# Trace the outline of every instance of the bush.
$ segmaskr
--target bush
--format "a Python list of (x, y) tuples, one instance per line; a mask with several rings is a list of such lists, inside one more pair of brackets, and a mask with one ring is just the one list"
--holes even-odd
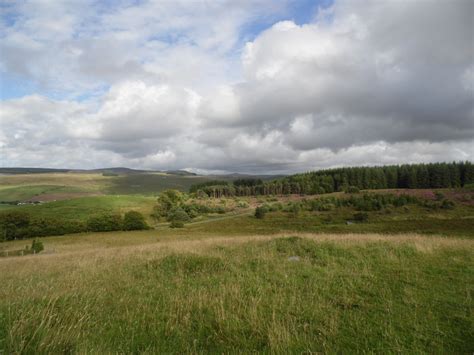
[(198, 208), (196, 208), (194, 204), (190, 204), (192, 205), (184, 205), (183, 208), (188, 215), (191, 219), (195, 218), (199, 216), (199, 213)]
[(276, 203), (272, 204), (265, 204), (264, 207), (266, 210), (266, 212), (275, 212), (279, 210), (279, 208), (278, 204), (274, 204)]
[(447, 199), (444, 199), (442, 202), (440, 207), (443, 209), (454, 209), (455, 207), (455, 206), (454, 202)]
[(149, 227), (146, 222), (144, 217), (140, 212), (134, 211), (130, 211), (126, 213), (125, 212), (123, 223), (123, 230), (144, 230), (149, 229)]
[(216, 206), (215, 212), (219, 214), (225, 214), (226, 210), (222, 206), (218, 206), (217, 208)]
[(209, 206), (202, 204), (192, 204), (194, 205), (190, 205), (200, 214), (203, 214), (212, 213), (212, 208), (209, 207)]
[(237, 203), (237, 207), (240, 208), (248, 208), (249, 206), (247, 202), (245, 201), (240, 201)]
[(178, 221), (174, 220), (176, 221), (172, 221), (170, 225), (170, 228), (182, 228), (184, 227), (184, 223), (182, 221)]
[(100, 214), (102, 215), (91, 216), (87, 221), (87, 229), (90, 231), (96, 232), (117, 231), (122, 229), (123, 220), (121, 216), (117, 214)]
[(30, 215), (22, 211), (11, 211), (0, 215), (0, 231), (1, 235), (0, 238), (6, 240), (20, 239), (23, 238), (22, 233), (22, 229), (27, 228), (30, 223)]
[(24, 237), (36, 237), (47, 236), (60, 235), (83, 232), (87, 230), (85, 223), (78, 221), (74, 221), (62, 220), (54, 218), (36, 218), (31, 221), (29, 226), (23, 230)]
[(290, 213), (294, 217), (298, 217), (301, 211), (301, 204), (298, 202), (290, 202), (286, 208), (285, 210)]
[(44, 247), (42, 242), (36, 239), (35, 238), (32, 242), (31, 251), (35, 254), (39, 253), (44, 250)]
[(328, 199), (316, 199), (309, 201), (306, 205), (310, 204), (308, 208), (312, 211), (330, 211), (335, 209), (336, 207), (334, 202), (332, 201), (335, 199), (330, 198)]
[(255, 209), (255, 217), (258, 219), (264, 219), (265, 215), (267, 211), (266, 210), (263, 206), (260, 206)]
[(181, 205), (184, 199), (183, 194), (177, 190), (169, 189), (160, 193), (160, 194), (157, 200), (157, 205), (155, 205), (153, 215), (157, 220), (160, 217), (166, 217), (170, 212), (173, 208)]
[(280, 202), (276, 202), (278, 203), (274, 203), (272, 206), (275, 211), (279, 211), (283, 210), (283, 204)]
[(187, 214), (185, 210), (180, 207), (173, 207), (168, 214), (167, 219), (171, 222), (175, 221), (184, 222), (182, 223), (189, 221), (190, 219), (189, 215)]

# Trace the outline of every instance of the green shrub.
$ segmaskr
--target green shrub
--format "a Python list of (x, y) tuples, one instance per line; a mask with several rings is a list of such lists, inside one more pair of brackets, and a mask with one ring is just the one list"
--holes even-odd
[(397, 196), (392, 194), (365, 194), (361, 196), (350, 196), (350, 198), (340, 200), (341, 205), (354, 207), (357, 211), (380, 211), (384, 206), (392, 205), (396, 207), (400, 207), (404, 206), (408, 204), (420, 204), (420, 200), (416, 197), (407, 195), (401, 195)]
[(301, 206), (300, 204), (295, 202), (296, 203), (292, 203), (289, 209), (289, 212), (293, 215), (291, 216), (296, 217), (300, 214), (301, 210)]
[(128, 211), (130, 212), (125, 213), (123, 221), (123, 230), (144, 230), (149, 229), (149, 227), (146, 222), (144, 217), (140, 212), (134, 211)]
[(32, 240), (31, 251), (35, 254), (39, 253), (44, 250), (44, 247), (42, 242), (36, 239)]
[(441, 203), (441, 204), (440, 208), (445, 209), (454, 209), (455, 207), (455, 205), (453, 201), (446, 199), (444, 199)]
[(316, 199), (309, 201), (305, 204), (309, 210), (314, 211), (330, 211), (335, 209), (336, 207), (335, 203), (332, 203), (334, 199), (330, 198), (331, 199)]
[(175, 220), (170, 223), (170, 228), (182, 228), (184, 227), (184, 223), (181, 221), (180, 221)]
[(185, 197), (179, 190), (168, 189), (160, 193), (160, 194), (157, 200), (157, 205), (155, 205), (153, 214), (155, 218), (160, 217), (167, 217), (171, 210), (176, 207), (180, 206), (183, 202)]
[(187, 205), (184, 205), (183, 208), (188, 215), (191, 219), (195, 218), (199, 216), (199, 210), (196, 206), (195, 204), (191, 204)]
[(266, 212), (275, 212), (279, 210), (279, 205), (275, 203), (271, 204), (265, 204), (264, 207), (266, 210)]
[(117, 214), (106, 213), (98, 215), (89, 217), (87, 221), (87, 229), (90, 231), (96, 232), (117, 231), (122, 229), (122, 223), (123, 225), (122, 217)]
[(40, 218), (42, 217), (32, 219), (28, 227), (22, 230), (22, 234), (23, 238), (35, 237), (50, 236), (69, 234), (74, 233), (78, 233), (87, 231), (87, 227), (85, 223), (80, 221), (73, 221), (63, 220), (56, 218)]
[(255, 209), (255, 217), (258, 219), (264, 219), (265, 215), (267, 211), (266, 210), (263, 206), (260, 206)]
[(277, 203), (272, 204), (272, 206), (276, 211), (280, 211), (283, 210), (283, 204), (281, 202), (277, 202)]
[(188, 222), (190, 219), (189, 215), (187, 214), (185, 210), (180, 207), (173, 207), (168, 214), (167, 219), (171, 222), (176, 221), (183, 222)]
[(210, 197), (202, 190), (200, 189), (195, 193), (196, 197), (196, 198), (201, 199), (207, 199)]
[(23, 238), (22, 233), (22, 229), (27, 228), (30, 223), (30, 215), (22, 211), (9, 211), (11, 212), (4, 213), (0, 215), (0, 225), (1, 239), (8, 240), (19, 239)]
[(221, 206), (219, 206), (215, 208), (215, 212), (219, 214), (225, 214), (226, 210)]
[(239, 208), (248, 208), (249, 206), (247, 202), (243, 201), (238, 201), (237, 206)]

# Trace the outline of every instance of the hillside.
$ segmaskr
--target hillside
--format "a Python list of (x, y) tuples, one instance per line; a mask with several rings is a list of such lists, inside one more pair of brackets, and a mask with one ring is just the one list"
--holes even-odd
[[(358, 189), (353, 186), (345, 191), (310, 194), (259, 194), (259, 187), (284, 186), (284, 181), (299, 181), (301, 175), (279, 178), (247, 175), (203, 176), (128, 171), (120, 168), (106, 172), (66, 172), (0, 175), (0, 284), (0, 353), (204, 353), (253, 352), (270, 353), (331, 352), (352, 353), (391, 349), (400, 353), (472, 353), (474, 340), (470, 331), (472, 302), (468, 296), (474, 283), (474, 192), (470, 186), (420, 189)], [(248, 195), (237, 196), (235, 191), (245, 191)]]
[(465, 162), (418, 164), (368, 167), (352, 167), (315, 171), (291, 175), (281, 178), (270, 179), (266, 181), (256, 176), (248, 178), (238, 178), (231, 184), (217, 180), (214, 184), (206, 183), (194, 186), (193, 191), (199, 190), (211, 197), (230, 196), (300, 194), (309, 195), (348, 191), (375, 189), (426, 189), (474, 187), (474, 164), (467, 161)]

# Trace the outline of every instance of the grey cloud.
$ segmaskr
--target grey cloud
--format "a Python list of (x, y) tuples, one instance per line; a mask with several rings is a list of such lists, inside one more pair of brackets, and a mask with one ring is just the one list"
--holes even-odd
[[(341, 0), (310, 24), (299, 26), (290, 21), (280, 22), (259, 35), (242, 49), (241, 73), (233, 51), (240, 38), (239, 29), (252, 17), (264, 15), (265, 2), (196, 3), (187, 8), (188, 2), (146, 2), (98, 14), (82, 6), (67, 11), (59, 6), (54, 15), (66, 14), (66, 20), (54, 24), (44, 9), (26, 7), (27, 16), (12, 27), (2, 25), (1, 70), (39, 81), (62, 92), (87, 93), (104, 85), (109, 88), (105, 94), (80, 102), (69, 100), (53, 100), (37, 95), (1, 102), (0, 147), (3, 165), (94, 167), (117, 165), (163, 169), (188, 168), (207, 170), (281, 173), (344, 165), (385, 164), (409, 162), (474, 159), (474, 53), (473, 24), (474, 2), (461, 0), (447, 1), (392, 1), (368, 0), (364, 2)], [(176, 31), (176, 38), (162, 38), (171, 30)]]
[[(247, 80), (233, 87), (239, 107), (240, 119), (229, 122), (223, 118), (220, 124), (238, 126), (249, 131), (275, 129), (287, 133), (295, 117), (308, 114), (314, 117), (311, 129), (302, 136), (289, 133), (287, 142), (297, 149), (331, 148), (336, 149), (383, 140), (390, 142), (422, 140), (438, 142), (453, 140), (464, 140), (474, 137), (473, 93), (464, 86), (463, 77), (474, 63), (473, 24), (474, 3), (470, 1), (430, 2), (367, 1), (366, 7), (351, 1), (337, 2), (333, 10), (334, 21), (323, 24), (298, 26), (290, 22), (277, 24), (247, 46), (244, 61)], [(329, 121), (324, 117), (341, 117), (336, 121)]]

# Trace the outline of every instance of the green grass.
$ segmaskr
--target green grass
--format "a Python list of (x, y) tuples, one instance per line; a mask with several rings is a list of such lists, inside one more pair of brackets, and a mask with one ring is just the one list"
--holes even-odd
[(23, 186), (12, 187), (0, 189), (0, 201), (23, 201), (27, 200), (47, 194), (69, 193), (73, 193), (88, 192), (82, 188), (73, 186), (44, 185), (27, 185)]
[(30, 174), (8, 175), (4, 175), (0, 176), (0, 189), (15, 187), (39, 185), (70, 186), (80, 188), (89, 191), (100, 191), (107, 188), (108, 186), (114, 178), (109, 177), (105, 177), (100, 174), (78, 173), (47, 173), (45, 174)]
[(474, 216), (448, 212), (436, 216), (429, 213), (417, 214), (412, 212), (398, 213), (391, 215), (385, 215), (381, 213), (369, 213), (369, 222), (348, 224), (347, 221), (352, 219), (354, 211), (349, 209), (341, 209), (340, 211), (322, 212), (302, 212), (296, 217), (284, 212), (275, 212), (267, 213), (264, 219), (257, 219), (252, 215), (238, 216), (230, 219), (216, 220), (212, 222), (186, 226), (190, 233), (206, 232), (224, 235), (243, 234), (273, 234), (283, 232), (337, 233), (383, 233), (387, 234), (414, 233), (464, 237), (474, 238)]
[[(236, 235), (247, 234), (276, 234), (282, 232), (339, 233), (382, 233), (387, 234), (414, 233), (474, 238), (474, 206), (459, 204), (452, 210), (432, 210), (413, 205), (368, 213), (369, 217), (368, 222), (348, 224), (353, 218), (355, 210), (351, 208), (345, 207), (326, 212), (313, 212), (303, 211), (296, 217), (290, 213), (282, 212), (269, 212), (263, 220), (253, 218), (253, 208), (239, 210), (222, 215), (211, 216), (203, 216), (196, 219), (197, 223), (186, 224), (185, 230), (192, 234)], [(157, 198), (150, 196), (128, 195), (108, 195), (84, 197), (46, 203), (40, 205), (12, 206), (0, 210), (16, 209), (28, 212), (33, 216), (59, 219), (85, 221), (90, 215), (105, 212), (124, 213), (130, 210), (142, 212), (152, 226), (156, 223), (150, 217)], [(168, 229), (168, 224), (159, 224), (158, 229)]]
[(124, 213), (130, 210), (135, 210), (144, 213), (145, 216), (149, 216), (157, 200), (153, 197), (126, 195), (114, 195), (112, 196), (96, 196), (76, 198), (71, 200), (55, 201), (38, 205), (27, 205), (10, 207), (18, 210), (27, 212), (36, 217), (57, 218), (67, 220), (85, 220), (91, 215), (106, 212)]
[[(10, 201), (25, 200), (39, 194), (53, 192), (94, 192), (113, 195), (150, 195), (155, 196), (160, 192), (167, 189), (177, 189), (184, 192), (188, 191), (191, 185), (215, 179), (213, 177), (201, 176), (184, 176), (169, 174), (158, 173), (148, 174), (135, 174), (115, 176), (103, 176), (102, 174), (90, 173), (72, 173), (21, 174), (15, 175), (4, 175), (0, 176), (0, 201)], [(54, 191), (61, 187), (64, 191)]]
[(104, 191), (108, 194), (131, 194), (156, 195), (160, 192), (167, 189), (176, 189), (184, 192), (188, 191), (191, 185), (211, 180), (213, 178), (201, 176), (185, 176), (161, 174), (136, 174), (134, 175), (127, 175), (114, 178), (109, 188)]
[[(336, 353), (374, 352), (379, 353), (473, 353), (474, 341), (472, 329), (472, 294), (474, 282), (473, 241), (415, 236), (385, 238), (381, 236), (352, 237), (329, 236), (325, 237), (269, 239), (257, 236), (251, 238), (190, 238), (176, 234), (164, 235), (157, 232), (102, 234), (45, 239), (45, 248), (53, 254), (0, 259), (0, 348), (6, 353), (116, 353), (262, 352), (295, 353), (309, 352)], [(115, 242), (128, 239), (128, 246), (118, 247)], [(300, 257), (296, 262), (288, 259), (295, 256)]]

